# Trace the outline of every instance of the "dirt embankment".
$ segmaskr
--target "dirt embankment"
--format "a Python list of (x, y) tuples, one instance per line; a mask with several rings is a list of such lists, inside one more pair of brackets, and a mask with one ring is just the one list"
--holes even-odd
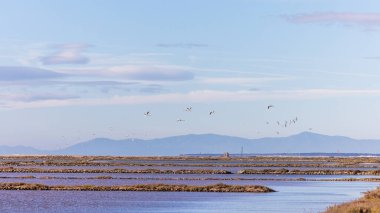
[(260, 193), (275, 192), (274, 190), (265, 186), (255, 185), (233, 185), (219, 184), (203, 186), (182, 185), (160, 184), (142, 184), (130, 186), (106, 186), (84, 185), (72, 186), (56, 185), (52, 186), (40, 184), (16, 183), (0, 183), (0, 190), (56, 190), (79, 191), (160, 191), (183, 192), (239, 192)]
[(328, 208), (325, 213), (341, 213), (345, 212), (352, 213), (379, 213), (380, 211), (380, 188), (377, 189), (372, 191), (370, 191), (365, 193), (364, 197), (354, 201), (338, 205), (333, 206)]
[(148, 169), (138, 170), (116, 169), (55, 169), (33, 168), (22, 168), (6, 167), (4, 168), (0, 168), (0, 173), (140, 173), (163, 174), (233, 174), (229, 171), (225, 170), (201, 170), (203, 169), (195, 170), (184, 170), (186, 169), (178, 170), (170, 170)]
[(380, 170), (298, 170), (278, 169), (277, 170), (271, 169), (258, 170), (250, 169), (245, 169), (247, 170), (242, 170), (238, 171), (238, 174), (264, 174), (285, 175), (380, 175)]

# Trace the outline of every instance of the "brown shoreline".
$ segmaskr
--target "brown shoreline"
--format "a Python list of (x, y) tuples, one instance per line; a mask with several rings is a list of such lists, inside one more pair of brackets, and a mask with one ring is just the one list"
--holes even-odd
[(229, 171), (225, 170), (168, 170), (150, 169), (138, 170), (116, 169), (54, 169), (32, 168), (21, 168), (7, 167), (5, 168), (0, 168), (0, 173), (132, 173), (155, 174), (233, 174)]
[(276, 192), (270, 188), (265, 186), (255, 185), (229, 185), (221, 183), (212, 185), (202, 186), (183, 185), (183, 184), (178, 185), (172, 184), (141, 184), (130, 186), (106, 186), (84, 185), (69, 186), (61, 185), (55, 185), (53, 186), (40, 184), (18, 183), (0, 183), (0, 190), (38, 190), (77, 191), (154, 191), (177, 192), (238, 192), (259, 193)]
[(340, 213), (344, 212), (355, 213), (376, 213), (380, 212), (380, 187), (375, 190), (364, 193), (365, 194), (363, 197), (353, 201), (329, 207), (325, 212), (326, 213)]
[[(226, 170), (199, 169), (191, 169), (167, 170), (153, 169), (131, 170), (118, 168), (112, 169), (73, 169), (69, 168), (65, 169), (52, 169), (36, 168), (4, 167), (0, 169), (0, 173), (130, 173), (153, 174), (234, 174), (230, 171)], [(376, 176), (380, 175), (380, 170), (337, 170), (329, 169), (325, 170), (321, 169), (313, 170), (290, 170), (282, 168), (283, 169), (264, 169), (260, 170), (252, 169), (247, 169), (239, 170), (237, 174), (247, 175), (248, 174), (267, 175), (265, 174), (282, 175), (359, 175), (372, 175)]]
[[(142, 157), (120, 156), (79, 156), (57, 155), (22, 155), (0, 156), (0, 166), (87, 166), (97, 166), (101, 167), (114, 166), (130, 166), (151, 167), (155, 166), (168, 167), (168, 166), (175, 167), (279, 167), (296, 168), (300, 167), (331, 168), (380, 168), (380, 157), (357, 157), (353, 158), (345, 157), (293, 157), (284, 156), (280, 157), (268, 156), (246, 157), (234, 157), (230, 158), (222, 157), (205, 157), (183, 156), (157, 157)], [(201, 163), (196, 161), (201, 161)]]
[(331, 168), (358, 168), (356, 167), (365, 168), (380, 168), (380, 165), (376, 166), (371, 166), (351, 164), (338, 163), (330, 164), (307, 164), (297, 163), (291, 164), (277, 163), (260, 163), (238, 164), (222, 164), (218, 163), (210, 164), (211, 163), (205, 164), (189, 164), (167, 163), (108, 163), (86, 162), (27, 162), (25, 161), (21, 162), (17, 162), (11, 161), (13, 162), (0, 162), (0, 166), (58, 166), (56, 167), (63, 166), (81, 166), (104, 167), (118, 166), (141, 167), (300, 167)]
[(238, 171), (238, 174), (264, 174), (285, 175), (380, 175), (380, 170), (298, 170), (278, 169), (277, 170), (271, 169), (258, 170), (250, 169), (244, 169), (246, 170), (242, 170)]
[(218, 156), (214, 157), (206, 156), (151, 156), (144, 157), (140, 156), (90, 156), (68, 155), (0, 155), (0, 161), (7, 160), (13, 160), (17, 161), (20, 159), (29, 160), (41, 160), (46, 162), (58, 160), (59, 161), (65, 160), (66, 161), (80, 161), (84, 162), (105, 161), (109, 161), (116, 160), (118, 161), (127, 160), (162, 161), (168, 160), (183, 161), (210, 161), (223, 162), (221, 161), (229, 162), (233, 161), (250, 162), (275, 162), (280, 161), (295, 162), (299, 161), (310, 162), (319, 162), (324, 163), (328, 162), (330, 163), (334, 162), (345, 163), (380, 163), (380, 157), (313, 157), (309, 157), (303, 156), (299, 157), (293, 156), (263, 156), (241, 157), (233, 157), (229, 158)]
[(201, 178), (182, 178), (184, 177), (176, 178), (166, 178), (168, 177), (161, 178), (147, 177), (149, 178), (141, 177), (118, 177), (106, 176), (84, 177), (66, 177), (44, 176), (38, 177), (30, 175), (28, 176), (0, 176), (0, 179), (37, 179), (46, 180), (50, 179), (67, 180), (87, 180), (106, 179), (111, 180), (109, 179), (118, 180), (154, 180), (159, 181), (166, 180), (187, 181), (185, 180), (196, 181), (202, 181), (202, 180), (206, 181), (210, 180), (225, 181), (297, 181), (308, 182), (306, 181), (315, 182), (319, 182), (317, 181), (324, 182), (380, 182), (380, 178), (332, 178), (326, 179), (304, 178), (213, 178), (209, 177)]

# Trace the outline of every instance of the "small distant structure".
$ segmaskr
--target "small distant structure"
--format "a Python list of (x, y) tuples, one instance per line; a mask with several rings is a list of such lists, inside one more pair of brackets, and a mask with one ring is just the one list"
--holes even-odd
[(223, 155), (223, 157), (228, 158), (230, 158), (230, 156), (229, 152), (225, 152)]

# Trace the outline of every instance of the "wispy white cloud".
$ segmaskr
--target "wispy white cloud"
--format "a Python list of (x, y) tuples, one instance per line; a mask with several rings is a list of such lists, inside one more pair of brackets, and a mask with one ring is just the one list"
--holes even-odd
[(0, 95), (0, 96), (9, 101), (2, 101), (1, 106), (8, 108), (38, 108), (51, 107), (74, 106), (118, 105), (154, 104), (187, 103), (202, 103), (225, 102), (249, 102), (263, 100), (306, 100), (330, 98), (343, 97), (349, 98), (354, 97), (361, 97), (365, 96), (378, 97), (380, 96), (380, 89), (376, 89), (372, 90), (368, 89), (310, 89), (306, 90), (287, 90), (265, 91), (246, 91), (248, 90), (234, 91), (202, 90), (185, 93), (171, 93), (147, 95), (111, 96), (113, 97), (93, 98), (86, 98), (50, 99), (44, 100), (26, 101), (13, 98), (14, 99), (8, 99), (4, 96)]
[(283, 15), (282, 17), (288, 21), (294, 23), (313, 23), (330, 24), (351, 25), (355, 25), (367, 27), (380, 27), (380, 13), (365, 13), (343, 12), (314, 12), (316, 13), (311, 13), (291, 15)]
[(61, 44), (59, 45), (55, 45), (53, 46), (54, 52), (48, 55), (39, 58), (41, 62), (45, 65), (50, 65), (69, 64), (86, 64), (89, 62), (89, 58), (86, 57), (82, 55), (85, 50), (91, 46), (87, 44)]
[(6, 66), (0, 66), (0, 81), (16, 81), (35, 80), (48, 79), (57, 78), (65, 76), (64, 74), (59, 73), (49, 70), (37, 68), (28, 67)]
[(9, 104), (10, 103), (32, 103), (48, 101), (55, 100), (61, 100), (59, 101), (73, 99), (78, 99), (81, 97), (76, 95), (58, 94), (48, 93), (34, 94), (30, 94), (10, 93), (0, 93), (0, 99), (1, 97), (0, 105), (4, 106)]
[(113, 67), (107, 70), (109, 73), (124, 76), (129, 79), (134, 80), (160, 81), (178, 81), (191, 80), (194, 78), (194, 74), (191, 71), (172, 66), (122, 66), (118, 67)]
[(43, 94), (37, 94), (23, 95), (18, 97), (18, 101), (31, 102), (36, 102), (50, 100), (67, 100), (78, 99), (81, 97), (76, 95), (58, 94), (45, 93)]
[(120, 66), (100, 67), (77, 68), (75, 69), (58, 69), (63, 72), (80, 75), (95, 76), (115, 78), (129, 80), (154, 81), (183, 81), (190, 80), (194, 79), (194, 74), (190, 68), (178, 66), (170, 65), (138, 64), (140, 65), (124, 65)]
[(284, 80), (288, 80), (291, 78), (289, 77), (209, 77), (207, 78), (201, 78), (198, 80), (202, 83), (209, 84), (222, 84), (245, 85), (256, 84), (274, 81)]
[(159, 93), (164, 91), (164, 89), (162, 85), (154, 84), (149, 84), (151, 85), (147, 85), (141, 88), (139, 91), (143, 93)]
[(190, 42), (186, 43), (161, 43), (157, 44), (158, 47), (169, 48), (197, 48), (208, 47), (209, 45), (202, 43), (195, 43)]

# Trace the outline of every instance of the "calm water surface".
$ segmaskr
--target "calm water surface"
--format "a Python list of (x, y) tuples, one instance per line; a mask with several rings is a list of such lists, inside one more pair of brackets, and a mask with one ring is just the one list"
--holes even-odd
[(31, 168), (54, 169), (104, 169), (108, 170), (115, 169), (138, 170), (154, 169), (163, 170), (200, 170), (198, 169), (207, 170), (226, 170), (236, 174), (239, 170), (251, 169), (259, 170), (270, 169), (274, 170), (278, 169), (299, 170), (379, 170), (379, 167), (329, 167), (325, 168), (315, 167), (234, 167), (212, 166), (205, 166), (201, 167), (197, 166), (18, 166), (14, 168)]
[[(88, 173), (0, 173), (0, 182), (16, 182), (39, 183), (49, 185), (82, 185), (86, 184), (101, 185), (127, 185), (156, 183), (202, 185), (219, 183), (245, 185), (264, 185), (278, 191), (274, 193), (206, 193), (184, 192), (102, 192), (80, 191), (0, 191), (0, 213), (6, 212), (39, 213), (52, 212), (59, 213), (84, 212), (88, 213), (113, 212), (151, 213), (156, 212), (219, 212), (263, 212), (300, 213), (321, 212), (331, 205), (352, 200), (360, 197), (362, 192), (375, 189), (380, 183), (362, 182), (330, 182), (322, 181), (323, 179), (379, 177), (380, 176), (328, 175), (260, 175), (236, 174), (238, 170), (250, 168), (255, 169), (266, 169), (266, 167), (223, 167), (222, 164), (269, 163), (294, 163), (294, 161), (258, 162), (248, 161), (227, 161), (199, 160), (193, 161), (171, 160), (127, 160), (119, 161), (105, 161), (103, 162), (144, 163), (152, 164), (152, 166), (41, 166), (38, 168), (109, 169), (117, 168), (134, 169), (146, 169), (151, 168), (167, 170), (190, 169), (223, 169), (231, 171), (235, 174), (146, 174)], [(318, 181), (243, 180), (222, 180), (228, 178), (268, 178), (275, 179), (294, 178), (317, 179)], [(187, 164), (187, 166), (159, 166), (166, 163), (176, 163)], [(304, 164), (315, 163), (329, 164), (329, 162), (305, 161), (296, 161)], [(110, 176), (116, 179), (90, 179), (99, 176)], [(322, 168), (299, 167), (287, 169), (320, 169)], [(363, 166), (379, 166), (380, 164), (363, 164)], [(205, 164), (205, 167), (198, 167), (191, 164)], [(327, 169), (355, 169), (357, 168), (323, 168)], [(23, 176), (33, 176), (36, 178), (15, 178)], [(366, 167), (358, 167), (357, 169), (375, 169)], [(46, 176), (58, 178), (56, 179), (45, 179)], [(202, 180), (206, 178), (218, 179), (220, 180)], [(267, 167), (271, 169), (276, 169), (284, 167)], [(214, 164), (218, 166), (206, 166), (206, 164)]]
[(168, 192), (112, 192), (70, 191), (0, 191), (0, 212), (137, 212), (252, 212), (318, 212), (322, 211), (331, 204), (345, 202), (360, 197), (361, 193), (375, 188), (379, 184), (374, 183), (356, 182), (283, 182), (267, 181), (266, 185), (278, 191), (279, 192), (262, 194), (250, 193), (212, 193)]

